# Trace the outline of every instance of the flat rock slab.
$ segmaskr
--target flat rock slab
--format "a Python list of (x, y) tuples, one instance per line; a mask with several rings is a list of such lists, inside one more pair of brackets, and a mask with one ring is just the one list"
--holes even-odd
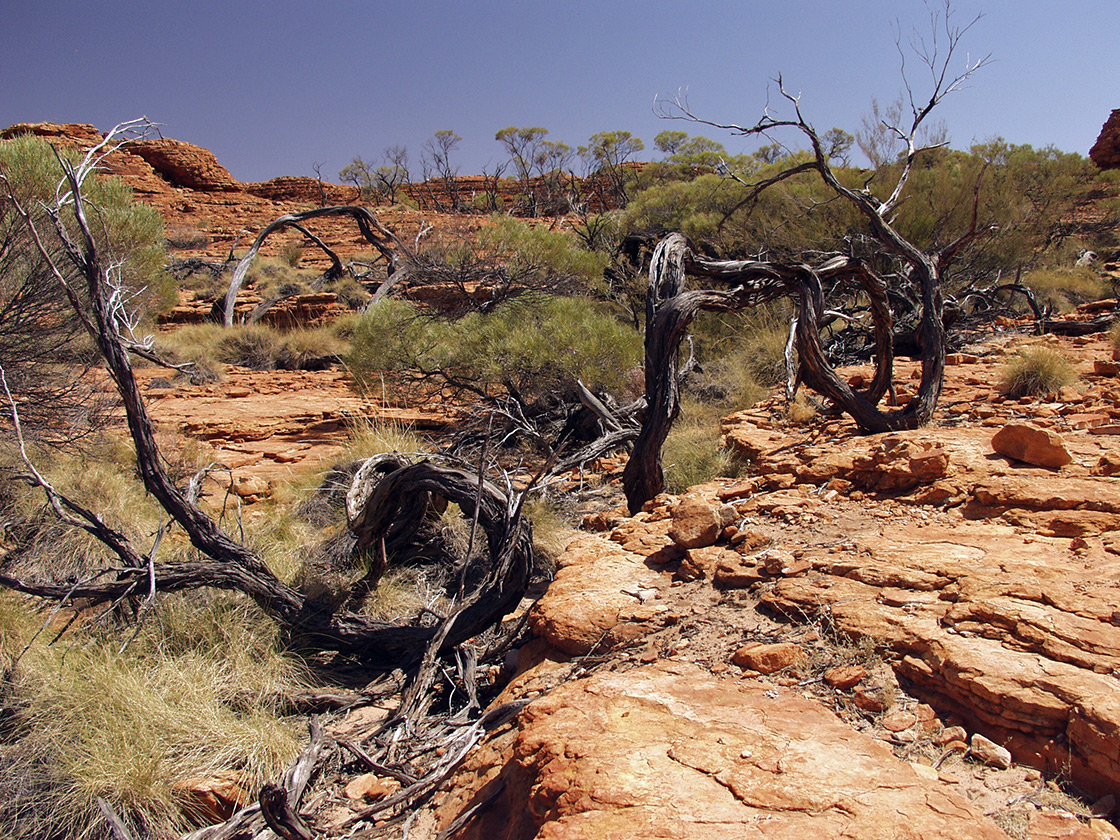
[(982, 812), (935, 780), (924, 778), (877, 740), (854, 731), (820, 703), (762, 681), (718, 679), (690, 663), (665, 661), (623, 672), (605, 673), (561, 685), (523, 710), (515, 729), (472, 755), (453, 782), (452, 795), (442, 809), (445, 825), (458, 814), (491, 796), (496, 797), (455, 837), (500, 840), (657, 837), (666, 840), (724, 840), (739, 838), (867, 838), (955, 838), (959, 840), (1006, 837)]

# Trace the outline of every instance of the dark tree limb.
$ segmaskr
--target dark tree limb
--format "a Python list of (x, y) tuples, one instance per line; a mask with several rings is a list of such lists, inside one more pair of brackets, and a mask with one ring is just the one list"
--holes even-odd
[[(83, 598), (98, 603), (113, 602), (145, 582), (155, 591), (163, 592), (211, 586), (242, 592), (301, 641), (322, 648), (348, 651), (374, 663), (395, 666), (413, 664), (436, 633), (433, 629), (376, 621), (358, 613), (339, 612), (281, 581), (254, 550), (230, 536), (167, 475), (148, 413), (129, 360), (129, 342), (120, 330), (130, 322), (115, 287), (112, 266), (104, 265), (87, 220), (81, 180), (93, 170), (89, 158), (77, 169), (60, 160), (68, 189), (63, 202), (51, 213), (67, 259), (85, 284), (85, 302), (67, 282), (65, 291), (94, 339), (123, 404), (128, 429), (136, 451), (137, 470), (145, 487), (203, 556), (197, 560), (148, 566), (145, 558), (91, 512), (71, 507), (72, 521), (109, 545), (126, 564), (110, 580), (94, 579), (78, 586), (0, 577), (0, 584), (46, 598)], [(531, 530), (520, 514), (513, 518), (501, 492), (487, 485), (481, 524), (488, 533), (492, 562), (470, 609), (464, 609), (446, 635), (445, 651), (489, 626), (517, 604), (527, 585), (532, 555)], [(383, 536), (401, 507), (400, 500), (418, 492), (432, 492), (460, 502), (466, 511), (472, 509), (477, 477), (426, 463), (395, 471), (373, 494), (379, 501), (366, 506), (378, 522), (372, 528)], [(363, 208), (341, 207), (296, 214), (295, 222), (315, 215), (353, 214), (366, 229), (380, 224)], [(66, 281), (50, 250), (43, 246), (30, 217), (21, 213), (52, 273)], [(38, 481), (66, 522), (67, 503)], [(78, 237), (72, 238), (61, 214), (68, 208)]]

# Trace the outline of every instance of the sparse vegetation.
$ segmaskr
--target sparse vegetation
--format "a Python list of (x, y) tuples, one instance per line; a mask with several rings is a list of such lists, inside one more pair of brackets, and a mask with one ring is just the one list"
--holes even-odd
[(1055, 393), (1062, 386), (1071, 384), (1076, 378), (1075, 371), (1067, 359), (1058, 351), (1048, 347), (1033, 347), (1020, 352), (1006, 362), (1000, 376), (1000, 390), (1009, 397), (1016, 398)]
[(1022, 282), (1034, 291), (1040, 304), (1057, 313), (1069, 312), (1078, 304), (1110, 297), (1115, 293), (1112, 284), (1093, 269), (1086, 267), (1039, 269), (1024, 275)]
[(191, 828), (183, 799), (174, 792), (176, 783), (233, 774), (250, 795), (275, 776), (297, 753), (302, 726), (285, 718), (288, 699), (306, 683), (306, 672), (299, 660), (279, 652), (277, 629), (240, 598), (227, 595), (164, 599), (123, 649), (121, 641), (132, 634), (109, 632), (84, 618), (55, 645), (47, 644), (69, 615), (54, 619), (52, 629), (32, 643), (32, 636), (47, 617), (13, 595), (0, 597), (0, 652), (7, 674), (4, 689), (9, 735), (0, 746), (5, 773), (0, 774), (0, 822), (17, 838), (67, 837), (103, 838), (105, 822), (96, 800), (105, 798), (139, 836), (172, 837)]
[(261, 324), (236, 326), (228, 328), (215, 324), (187, 325), (159, 336), (159, 349), (178, 363), (192, 362), (205, 369), (220, 370), (221, 365), (236, 365), (256, 370), (300, 370), (315, 366), (320, 367), (343, 354), (348, 346), (334, 326), (314, 328), (283, 330)]
[(736, 477), (742, 474), (744, 467), (721, 443), (718, 420), (693, 404), (683, 406), (681, 417), (668, 436), (663, 447), (663, 458), (667, 492), (680, 493), (695, 485), (720, 477)]

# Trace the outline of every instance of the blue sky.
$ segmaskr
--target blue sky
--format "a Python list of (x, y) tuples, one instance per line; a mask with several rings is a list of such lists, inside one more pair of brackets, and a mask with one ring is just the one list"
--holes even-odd
[[(0, 0), (0, 126), (23, 121), (88, 122), (102, 129), (143, 114), (161, 124), (164, 135), (206, 146), (242, 181), (311, 173), (316, 162), (331, 181), (354, 155), (377, 160), (388, 145), (406, 145), (417, 172), (421, 144), (437, 130), (452, 129), (464, 138), (453, 160), (465, 175), (500, 162), (505, 157), (493, 134), (508, 125), (548, 127), (550, 138), (576, 146), (598, 131), (625, 129), (644, 139), (649, 149), (658, 131), (690, 127), (656, 119), (651, 103), (686, 88), (693, 110), (716, 122), (754, 123), (765, 107), (772, 78), (781, 72), (789, 89), (801, 91), (804, 114), (821, 132), (836, 125), (854, 133), (874, 97), (890, 102), (902, 89), (893, 31), (929, 33), (929, 12), (922, 0), (691, 0), (502, 0), (491, 2), (344, 0), (197, 0), (193, 2), (74, 0)], [(962, 43), (961, 57), (992, 54), (992, 62), (939, 110), (955, 147), (1001, 135), (1009, 141), (1087, 153), (1111, 110), (1120, 106), (1120, 2), (1116, 0), (956, 0), (953, 9), (958, 24), (983, 14)], [(742, 141), (698, 127), (690, 131), (724, 141), (732, 152), (751, 150)], [(911, 63), (919, 92), (926, 80)]]

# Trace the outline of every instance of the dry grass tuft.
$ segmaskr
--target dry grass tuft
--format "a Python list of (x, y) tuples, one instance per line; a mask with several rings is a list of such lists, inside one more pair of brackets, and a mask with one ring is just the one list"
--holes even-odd
[(1069, 361), (1057, 351), (1047, 347), (1036, 347), (1023, 350), (1005, 364), (1000, 375), (999, 388), (1007, 397), (1016, 398), (1053, 393), (1063, 386), (1073, 383), (1076, 379), (1075, 371)]
[[(254, 787), (277, 775), (298, 750), (301, 727), (283, 718), (284, 697), (305, 684), (303, 664), (280, 652), (276, 628), (240, 597), (194, 593), (188, 598), (168, 598), (121, 653), (121, 643), (128, 635), (93, 626), (77, 627), (53, 647), (41, 635), (14, 667), (5, 688), (5, 705), (15, 711), (0, 752), (5, 768), (0, 787), (0, 823), (16, 837), (104, 837), (104, 823), (96, 799), (104, 798), (131, 824), (138, 836), (173, 837), (191, 827), (172, 788), (176, 782), (235, 770)], [(7, 594), (0, 599), (0, 654), (9, 668), (43, 618), (21, 599)]]
[(666, 479), (666, 491), (673, 493), (681, 493), (691, 487), (719, 477), (736, 477), (742, 474), (743, 464), (736, 459), (731, 452), (722, 446), (718, 418), (713, 418), (703, 411), (689, 412), (690, 404), (685, 405), (681, 415), (675, 423), (663, 447), (662, 456)]

